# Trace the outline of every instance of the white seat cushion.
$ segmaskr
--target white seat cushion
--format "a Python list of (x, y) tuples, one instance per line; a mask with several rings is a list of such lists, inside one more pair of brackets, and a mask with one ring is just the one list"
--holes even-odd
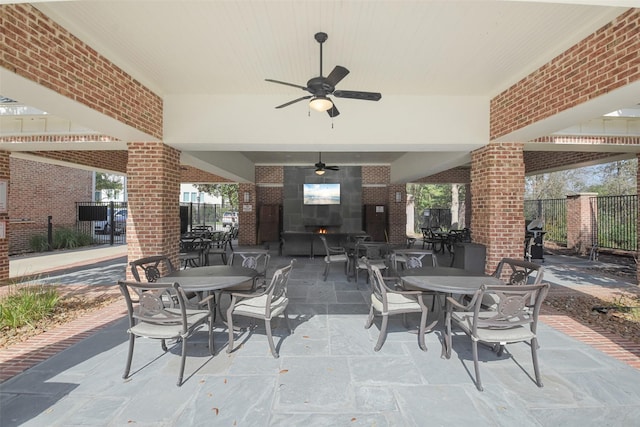
[[(412, 310), (421, 311), (421, 307), (417, 301), (404, 295), (393, 293), (387, 293), (388, 312), (399, 311), (408, 311)], [(374, 308), (378, 311), (382, 313), (383, 311), (383, 303), (373, 293), (371, 296), (371, 301)]]

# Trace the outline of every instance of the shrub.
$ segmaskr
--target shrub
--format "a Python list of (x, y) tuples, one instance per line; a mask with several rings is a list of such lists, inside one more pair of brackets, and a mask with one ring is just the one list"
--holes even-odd
[(48, 242), (46, 236), (40, 235), (34, 235), (30, 237), (29, 242), (29, 246), (32, 251), (36, 252), (40, 252), (48, 250)]
[(14, 285), (15, 287), (5, 296), (0, 301), (0, 329), (11, 328), (17, 328), (26, 325), (34, 326), (36, 322), (48, 316), (53, 312), (60, 297), (57, 290), (53, 286), (35, 285), (30, 285), (20, 286)]
[[(52, 241), (52, 249), (71, 249), (79, 247), (86, 246), (93, 244), (93, 239), (90, 235), (68, 228), (59, 228), (54, 230)], [(48, 250), (48, 241), (46, 236), (40, 235), (32, 235), (29, 242), (31, 250), (36, 252), (40, 252)]]

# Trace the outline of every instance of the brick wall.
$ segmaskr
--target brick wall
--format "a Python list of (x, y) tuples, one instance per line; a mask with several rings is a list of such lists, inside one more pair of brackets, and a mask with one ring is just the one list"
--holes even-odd
[[(239, 213), (239, 226), (238, 245), (255, 245), (257, 242), (257, 217), (258, 213), (257, 196), (257, 189), (256, 185), (247, 183), (240, 183), (238, 187), (238, 195), (240, 212)], [(249, 194), (249, 201), (244, 203), (244, 194), (245, 192)], [(244, 210), (244, 206), (251, 206), (251, 211), (246, 211)]]
[(76, 219), (76, 202), (83, 202), (92, 200), (93, 182), (93, 172), (23, 159), (10, 158), (11, 189), (9, 200), (9, 215), (11, 219), (11, 230), (8, 234), (9, 238), (9, 254), (23, 253), (30, 250), (29, 245), (29, 239), (34, 235), (47, 235), (47, 217), (51, 215), (54, 229), (63, 227), (75, 229)]
[(181, 182), (186, 183), (233, 183), (229, 180), (208, 172), (189, 166), (181, 166)]
[(539, 174), (549, 170), (558, 170), (565, 169), (570, 166), (602, 161), (605, 162), (610, 157), (619, 155), (619, 153), (574, 152), (576, 151), (559, 152), (557, 151), (529, 151), (524, 152), (525, 170), (525, 174), (530, 175)]
[(162, 137), (163, 120), (162, 99), (153, 93), (97, 52), (29, 4), (0, 5), (0, 66), (117, 120), (158, 138)]
[[(407, 215), (406, 214), (406, 185), (402, 184), (394, 184), (388, 186), (388, 192), (387, 196), (388, 204), (388, 234), (389, 242), (393, 244), (405, 244), (407, 235), (406, 230)], [(396, 201), (396, 193), (400, 193), (400, 201)]]
[(175, 266), (179, 265), (177, 259), (180, 229), (179, 206), (180, 185), (179, 164), (180, 152), (162, 143), (152, 142), (148, 143), (140, 142), (128, 143), (129, 159), (127, 170), (128, 182), (128, 213), (127, 228), (128, 256), (130, 260), (153, 255), (164, 254), (171, 256)]
[(467, 184), (470, 182), (470, 174), (471, 172), (469, 167), (457, 167), (435, 174), (427, 176), (418, 180), (413, 181), (414, 183), (433, 184), (448, 184), (452, 183)]
[(472, 204), (472, 220), (471, 227), (474, 241), (487, 247), (486, 272), (493, 272), (500, 259), (505, 257), (516, 258), (522, 258), (523, 254), (524, 222), (524, 166), (522, 150), (524, 144), (514, 143), (492, 143), (472, 153), (471, 190), (473, 195)]
[(640, 38), (637, 33), (640, 26), (640, 8), (630, 10), (555, 58), (491, 100), (490, 107), (490, 141), (499, 137), (544, 119), (606, 93), (634, 82), (640, 80), (640, 68), (638, 64), (638, 52), (640, 52)]
[[(9, 239), (5, 237), (6, 238), (0, 238), (0, 281), (9, 278), (9, 260), (8, 255)], [(7, 199), (9, 199), (11, 194), (10, 171), (10, 153), (6, 151), (0, 151), (0, 180), (4, 180), (7, 181)], [(11, 230), (11, 226), (9, 222), (9, 212), (0, 212), (0, 221), (4, 222), (5, 227), (5, 236), (9, 236)]]
[(592, 228), (593, 224), (597, 223), (597, 218), (592, 217), (598, 212), (591, 212), (590, 198), (597, 196), (597, 193), (582, 193), (580, 194), (567, 196), (566, 204), (567, 224), (567, 247), (574, 249), (578, 254), (585, 255), (591, 249), (593, 232)]

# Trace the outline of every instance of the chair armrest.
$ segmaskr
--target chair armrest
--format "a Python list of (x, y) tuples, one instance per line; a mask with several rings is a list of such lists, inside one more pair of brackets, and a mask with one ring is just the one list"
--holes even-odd
[(458, 309), (462, 311), (470, 311), (473, 306), (475, 306), (477, 298), (478, 298), (479, 292), (475, 292), (477, 293), (474, 293), (473, 298), (465, 305), (460, 303), (459, 301), (452, 297), (448, 296), (447, 299), (448, 302), (451, 303), (451, 308), (454, 309)]

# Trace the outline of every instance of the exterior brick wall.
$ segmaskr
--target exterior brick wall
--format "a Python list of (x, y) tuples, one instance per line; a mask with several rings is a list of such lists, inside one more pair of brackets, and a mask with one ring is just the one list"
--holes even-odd
[(126, 151), (39, 151), (29, 153), (45, 158), (75, 164), (86, 166), (96, 170), (105, 170), (125, 174), (128, 160), (128, 155)]
[[(258, 213), (257, 204), (257, 189), (255, 184), (241, 183), (238, 186), (239, 212), (239, 217), (238, 221), (241, 226), (239, 227), (238, 244), (241, 245), (255, 245), (257, 242), (257, 217)], [(244, 194), (245, 192), (249, 193), (249, 202), (244, 202)], [(251, 205), (251, 211), (244, 212), (244, 205)]]
[(0, 66), (113, 118), (158, 138), (162, 139), (163, 117), (163, 106), (162, 99), (143, 86), (133, 78), (31, 5), (25, 4), (0, 5)]
[[(406, 214), (407, 198), (406, 189), (406, 185), (402, 184), (393, 184), (388, 187), (387, 201), (388, 209), (388, 236), (390, 244), (405, 244), (407, 235), (406, 230), (407, 215)], [(399, 192), (401, 196), (400, 202), (396, 201), (396, 193)]]
[[(575, 249), (578, 254), (585, 255), (590, 250), (592, 243), (592, 229), (593, 223), (597, 223), (597, 219), (592, 217), (590, 201), (590, 198), (597, 196), (597, 193), (582, 193), (580, 194), (567, 196), (566, 204), (567, 222), (567, 247)], [(592, 214), (597, 215), (597, 211)]]
[(578, 165), (591, 162), (605, 161), (610, 157), (619, 155), (621, 153), (584, 152), (566, 151), (568, 152), (548, 151), (528, 151), (524, 152), (525, 170), (525, 174), (530, 175), (544, 173), (544, 171), (565, 169), (570, 166), (574, 165)]
[(486, 246), (487, 253), (486, 266), (486, 272), (490, 274), (494, 270), (500, 259), (505, 257), (516, 258), (523, 258), (523, 243), (525, 226), (524, 215), (524, 177), (523, 144), (515, 143), (492, 143), (472, 153), (471, 190), (473, 195), (471, 225), (474, 241)]
[(451, 184), (449, 183), (468, 184), (470, 181), (470, 177), (471, 171), (469, 167), (457, 167), (436, 174), (430, 175), (415, 181), (413, 181), (414, 183), (431, 184)]
[(76, 219), (76, 202), (83, 202), (92, 200), (93, 182), (93, 172), (23, 159), (10, 158), (11, 192), (9, 196), (9, 215), (11, 219), (11, 230), (8, 234), (9, 238), (9, 254), (15, 254), (29, 251), (29, 240), (32, 235), (47, 235), (48, 216), (52, 216), (52, 221), (54, 229), (63, 227), (75, 229)]
[(180, 178), (182, 183), (196, 183), (200, 184), (209, 183), (232, 183), (232, 181), (214, 174), (189, 166), (181, 166)]
[[(128, 199), (128, 213), (127, 228), (128, 258), (132, 260), (152, 255), (165, 254), (170, 256), (175, 265), (179, 265), (177, 257), (179, 244), (180, 228), (179, 206), (180, 184), (179, 166), (180, 152), (162, 143), (152, 142), (134, 142), (128, 144), (129, 160), (127, 169)], [(127, 269), (127, 277), (129, 278), (131, 272)]]
[(255, 180), (256, 184), (270, 183), (274, 183), (281, 184), (284, 182), (284, 166), (255, 166)]
[(640, 8), (633, 8), (555, 58), (491, 100), (490, 107), (490, 139), (492, 140), (534, 123), (618, 88), (640, 80), (640, 68), (638, 64), (638, 52), (640, 52), (640, 38), (637, 33), (640, 26)]
[(363, 185), (370, 184), (389, 184), (391, 180), (391, 170), (390, 166), (362, 166), (362, 181)]
[[(11, 225), (9, 222), (9, 212), (0, 212), (0, 221), (4, 222), (5, 228), (5, 238), (0, 238), (0, 281), (9, 278), (9, 260), (8, 253), (9, 241), (8, 237), (11, 230)], [(7, 203), (9, 203), (9, 199), (11, 195), (10, 170), (10, 153), (6, 151), (0, 151), (0, 180), (5, 180), (7, 183)]]

